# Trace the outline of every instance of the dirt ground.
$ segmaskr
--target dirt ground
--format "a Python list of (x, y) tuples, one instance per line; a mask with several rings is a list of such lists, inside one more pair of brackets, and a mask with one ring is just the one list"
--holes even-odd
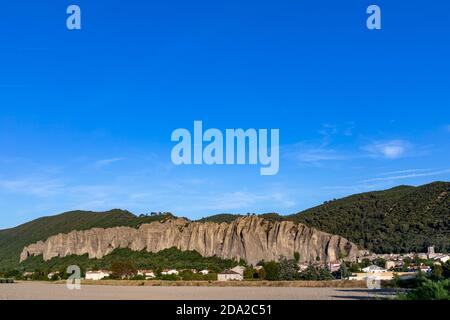
[(358, 300), (384, 298), (391, 297), (395, 293), (391, 290), (372, 290), (360, 288), (323, 288), (301, 287), (191, 287), (181, 286), (177, 287), (171, 286), (116, 286), (94, 285), (82, 285), (80, 290), (70, 290), (63, 284), (56, 284), (41, 282), (22, 282), (11, 284), (0, 284), (0, 300), (112, 300), (253, 300)]

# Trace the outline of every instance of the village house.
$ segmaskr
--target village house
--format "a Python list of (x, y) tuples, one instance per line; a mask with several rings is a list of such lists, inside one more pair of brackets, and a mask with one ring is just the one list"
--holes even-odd
[(208, 275), (209, 274), (209, 270), (204, 269), (204, 270), (199, 271), (199, 273), (201, 273), (203, 275)]
[(308, 270), (309, 264), (300, 264), (298, 265), (299, 269), (298, 272), (300, 273), (306, 270), (307, 268)]
[(156, 277), (156, 276), (153, 270), (138, 270), (137, 273), (138, 276), (143, 276), (147, 279), (152, 279)]
[(385, 266), (385, 267), (387, 270), (391, 270), (397, 267), (397, 261), (389, 260), (387, 260)]
[(27, 279), (32, 277), (34, 274), (34, 272), (25, 272), (21, 275), (23, 275), (23, 277)]
[(379, 280), (392, 280), (396, 274), (398, 276), (402, 279), (410, 279), (416, 276), (414, 272), (399, 272), (399, 273), (388, 271), (384, 268), (374, 265), (372, 265), (362, 269), (363, 273), (356, 273), (349, 277), (350, 280), (360, 280), (369, 281), (370, 279)]
[(381, 267), (375, 265), (371, 265), (361, 270), (365, 273), (382, 273), (387, 272), (387, 270)]
[(328, 265), (328, 267), (331, 273), (332, 272), (336, 272), (340, 270), (341, 264), (339, 261), (333, 261), (335, 262), (330, 262)]
[(424, 260), (428, 259), (430, 259), (428, 258), (432, 256), (430, 256), (426, 253), (418, 253), (417, 256), (418, 258)]
[(230, 270), (233, 271), (239, 274), (243, 277), (245, 269), (247, 269), (243, 266), (239, 266), (239, 265), (235, 267)]
[(450, 255), (442, 254), (440, 254), (434, 257), (434, 261), (438, 262), (445, 263), (450, 260)]
[(235, 271), (231, 270), (226, 270), (218, 274), (218, 281), (242, 281), (244, 276)]
[(161, 273), (161, 275), (177, 275), (180, 273), (175, 269), (164, 269)]
[(101, 270), (97, 271), (87, 271), (85, 277), (86, 280), (100, 280), (110, 276), (111, 275), (111, 271)]
[(47, 276), (50, 281), (54, 276), (59, 274), (59, 272), (49, 272)]
[[(395, 268), (402, 268), (404, 263), (403, 262), (405, 258), (412, 260), (417, 258), (423, 260), (432, 260), (436, 262), (445, 263), (450, 260), (450, 254), (440, 253), (436, 252), (434, 246), (429, 246), (426, 253), (419, 253), (413, 252), (401, 254), (392, 253), (388, 254), (376, 254), (367, 252), (363, 255), (357, 256), (357, 262), (360, 263), (364, 262), (364, 260), (374, 261), (376, 259), (383, 259), (387, 262), (386, 269), (392, 269), (392, 262), (395, 262)], [(415, 268), (418, 270), (418, 267)]]
[(415, 272), (398, 272), (400, 273), (385, 271), (385, 272), (371, 273), (357, 273), (351, 274), (353, 275), (349, 277), (349, 280), (360, 280), (367, 281), (371, 279), (378, 280), (392, 280), (396, 274), (401, 279), (405, 280), (407, 279), (411, 279), (415, 277)]
[(429, 266), (423, 265), (422, 264), (419, 268), (420, 271), (424, 273), (430, 273), (432, 270)]

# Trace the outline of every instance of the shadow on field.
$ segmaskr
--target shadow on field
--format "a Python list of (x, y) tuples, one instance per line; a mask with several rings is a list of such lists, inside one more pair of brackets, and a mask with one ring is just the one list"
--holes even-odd
[[(397, 291), (393, 289), (380, 289), (376, 290), (372, 289), (339, 289), (335, 291), (342, 292), (350, 293), (352, 292), (361, 294), (359, 295), (341, 295), (343, 296), (338, 295), (334, 295), (333, 298), (341, 299), (354, 300), (378, 300), (376, 299), (385, 300), (394, 297)], [(367, 293), (367, 296), (363, 295)]]

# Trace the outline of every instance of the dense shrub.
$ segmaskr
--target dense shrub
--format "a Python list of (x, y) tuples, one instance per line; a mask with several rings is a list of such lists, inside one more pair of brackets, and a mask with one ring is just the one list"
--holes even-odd
[(417, 288), (411, 290), (405, 293), (399, 294), (398, 298), (402, 300), (450, 300), (450, 280), (435, 281), (428, 279), (420, 283)]

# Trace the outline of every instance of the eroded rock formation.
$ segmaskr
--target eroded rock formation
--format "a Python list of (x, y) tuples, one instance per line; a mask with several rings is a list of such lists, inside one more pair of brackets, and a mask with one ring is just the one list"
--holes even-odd
[(81, 255), (88, 254), (90, 258), (101, 258), (118, 248), (128, 248), (135, 251), (147, 250), (149, 252), (157, 252), (168, 248), (175, 247), (181, 250), (195, 250), (204, 256), (217, 256), (223, 258), (245, 259), (249, 264), (255, 264), (261, 260), (278, 260), (281, 255), (292, 259), (294, 252), (299, 252), (301, 262), (308, 262), (315, 261), (318, 257), (323, 261), (334, 261), (339, 259), (340, 255), (349, 260), (354, 260), (358, 255), (359, 251), (356, 245), (339, 236), (325, 233), (291, 221), (273, 222), (254, 216), (239, 218), (231, 223), (191, 222), (184, 219), (170, 219), (163, 222), (155, 222), (141, 225), (139, 228), (119, 227), (104, 229), (98, 228), (82, 231), (73, 231), (67, 234), (59, 234), (25, 247), (21, 253), (20, 260), (24, 261), (31, 255), (43, 255), (44, 260), (71, 255)]

